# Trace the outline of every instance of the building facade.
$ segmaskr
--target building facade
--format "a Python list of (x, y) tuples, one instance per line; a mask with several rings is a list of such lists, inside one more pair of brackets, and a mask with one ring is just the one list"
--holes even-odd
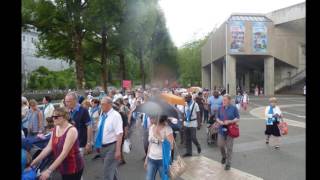
[(266, 14), (233, 14), (214, 32), (212, 32), (207, 41), (201, 50), (202, 80), (202, 87), (213, 89), (216, 87), (224, 86), (229, 94), (236, 95), (236, 88), (239, 87), (248, 92), (252, 92), (256, 87), (263, 88), (264, 95), (271, 96), (278, 90), (302, 80), (305, 78), (305, 3), (301, 3), (296, 5), (285, 8)]
[(38, 42), (38, 33), (35, 28), (30, 27), (27, 31), (22, 31), (21, 40), (22, 47), (21, 52), (21, 59), (22, 81), (22, 85), (23, 91), (26, 87), (28, 82), (29, 74), (33, 71), (37, 69), (41, 66), (43, 66), (47, 68), (51, 71), (60, 71), (69, 68), (70, 66), (68, 62), (58, 59), (53, 59), (42, 57), (36, 57), (36, 53), (37, 49), (35, 44)]

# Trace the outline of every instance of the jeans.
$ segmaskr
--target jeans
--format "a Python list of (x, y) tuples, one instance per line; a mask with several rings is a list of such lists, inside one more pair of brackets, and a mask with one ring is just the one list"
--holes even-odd
[(163, 175), (163, 168), (162, 159), (158, 160), (155, 160), (148, 157), (147, 165), (147, 169), (146, 180), (155, 180), (156, 178), (157, 171), (159, 171), (160, 179)]

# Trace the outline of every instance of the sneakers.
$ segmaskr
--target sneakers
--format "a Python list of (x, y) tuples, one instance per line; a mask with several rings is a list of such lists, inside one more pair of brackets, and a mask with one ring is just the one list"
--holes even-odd
[(230, 170), (231, 166), (230, 165), (226, 165), (224, 169), (227, 171), (228, 170)]
[(102, 157), (100, 156), (102, 155), (99, 154), (95, 155), (92, 159), (92, 160), (96, 160), (97, 159)]
[(226, 162), (226, 158), (222, 158), (221, 163), (221, 164), (225, 164)]
[(201, 149), (200, 145), (197, 149), (199, 155), (201, 153)]
[(182, 156), (183, 157), (189, 157), (193, 155), (191, 154), (189, 154), (187, 153)]
[(279, 147), (281, 146), (278, 145), (274, 146), (275, 151), (276, 150), (279, 150), (281, 148)]

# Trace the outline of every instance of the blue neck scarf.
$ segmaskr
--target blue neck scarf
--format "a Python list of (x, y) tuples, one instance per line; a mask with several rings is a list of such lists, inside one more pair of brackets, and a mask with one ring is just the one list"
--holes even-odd
[[(273, 117), (271, 118), (267, 118), (266, 123), (268, 125), (273, 125), (273, 121), (276, 119)], [(273, 115), (273, 108), (270, 104), (268, 115), (269, 114)]]
[(106, 113), (102, 113), (100, 117), (100, 125), (98, 129), (97, 136), (96, 134), (95, 148), (101, 148), (102, 146), (102, 137), (104, 128), (105, 120), (107, 119), (108, 115)]
[(189, 122), (190, 122), (191, 112), (191, 106), (193, 102), (191, 101), (189, 102), (188, 103), (188, 108), (186, 114), (186, 121)]
[(144, 115), (143, 128), (146, 129), (147, 129), (147, 119), (148, 121), (147, 117), (148, 118), (147, 114)]
[(163, 158), (162, 156), (163, 169), (162, 180), (169, 180), (169, 169), (171, 158), (171, 146), (170, 142), (166, 139), (164, 139), (164, 141), (162, 143), (162, 152)]

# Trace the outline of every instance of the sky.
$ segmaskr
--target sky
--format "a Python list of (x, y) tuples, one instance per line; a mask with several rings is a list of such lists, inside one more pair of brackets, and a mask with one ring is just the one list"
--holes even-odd
[(212, 31), (214, 27), (218, 27), (233, 13), (268, 13), (273, 11), (279, 9), (303, 2), (306, 2), (303, 0), (159, 0), (159, 4), (163, 11), (166, 19), (166, 25), (169, 31), (171, 38), (176, 46), (181, 47), (183, 44), (192, 40), (198, 39), (203, 37), (207, 34)]

